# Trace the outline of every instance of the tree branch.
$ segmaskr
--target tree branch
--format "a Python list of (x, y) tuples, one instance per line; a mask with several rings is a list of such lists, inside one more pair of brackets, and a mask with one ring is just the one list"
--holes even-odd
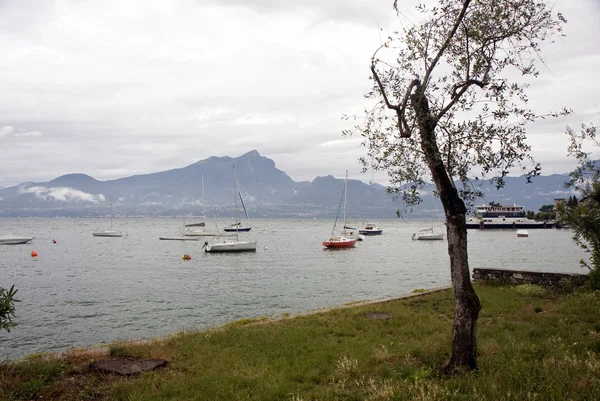
[(471, 0), (464, 0), (463, 6), (459, 15), (452, 29), (446, 38), (445, 42), (439, 50), (435, 58), (431, 64), (426, 72), (425, 76), (423, 80), (423, 85), (422, 89), (426, 88), (430, 77), (437, 64), (449, 45), (451, 41), (463, 20)]
[[(487, 83), (475, 79), (471, 79), (455, 85), (454, 86), (452, 93), (451, 101), (436, 115), (435, 120), (436, 122), (443, 117), (446, 112), (448, 112), (460, 98), (469, 88), (472, 85), (476, 85), (480, 87), (480, 88), (484, 88), (487, 84)], [(459, 92), (455, 92), (460, 88), (461, 88)]]
[(419, 88), (421, 83), (420, 83), (419, 79), (414, 79), (411, 83), (406, 90), (404, 98), (402, 103), (400, 107), (400, 111), (398, 112), (400, 135), (401, 138), (407, 138), (411, 136), (411, 129), (408, 125), (406, 120), (405, 113), (412, 90), (416, 87)]
[[(451, 94), (452, 99), (458, 98), (463, 92), (464, 94), (463, 89), (467, 89), (469, 88), (464, 88), (472, 85), (476, 85), (483, 89), (487, 84), (487, 82), (485, 82), (475, 79), (469, 79), (465, 81), (454, 85), (452, 92), (452, 96)], [(458, 88), (462, 88), (461, 93), (457, 93)]]
[(371, 70), (381, 92), (387, 107), (390, 109), (397, 110), (395, 111), (400, 112), (400, 106), (398, 105), (392, 105), (389, 101), (382, 83), (376, 71), (374, 60), (371, 66)]
[(380, 78), (375, 68), (375, 61), (373, 61), (370, 68), (384, 99), (385, 104), (388, 108), (396, 111), (398, 119), (398, 126), (401, 138), (407, 138), (411, 136), (411, 130), (406, 120), (405, 112), (410, 95), (414, 87), (418, 87), (421, 82), (417, 79), (413, 80), (406, 90), (402, 105), (397, 105), (391, 104), (385, 92), (385, 90)]

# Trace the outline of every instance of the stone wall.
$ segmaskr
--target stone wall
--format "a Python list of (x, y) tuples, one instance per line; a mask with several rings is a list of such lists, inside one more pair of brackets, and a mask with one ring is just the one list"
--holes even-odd
[(545, 272), (523, 271), (483, 268), (475, 268), (473, 271), (473, 280), (508, 282), (514, 284), (526, 284), (524, 283), (534, 284), (546, 287), (561, 288), (571, 288), (585, 285), (589, 276), (587, 274), (567, 273), (555, 273)]

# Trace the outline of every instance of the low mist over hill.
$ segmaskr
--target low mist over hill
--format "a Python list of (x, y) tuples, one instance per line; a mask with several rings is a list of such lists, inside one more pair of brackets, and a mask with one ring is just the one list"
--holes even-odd
[[(232, 216), (234, 197), (232, 177), (233, 165), (240, 192), (251, 218), (297, 218), (329, 218), (336, 215), (343, 194), (344, 180), (329, 175), (317, 177), (311, 182), (295, 182), (284, 172), (276, 168), (274, 161), (253, 150), (239, 157), (211, 157), (182, 168), (106, 181), (100, 181), (84, 174), (67, 174), (48, 182), (26, 183), (11, 187), (0, 188), (0, 217), (33, 216), (53, 217), (58, 216), (73, 217), (106, 216), (112, 211), (115, 216), (160, 216), (203, 215), (202, 178), (204, 176), (204, 203), (207, 217)], [(570, 196), (571, 192), (562, 187), (568, 176), (564, 174), (537, 177), (528, 185), (524, 177), (507, 177), (505, 189), (498, 191), (488, 183), (480, 183), (488, 201), (521, 205), (530, 210), (537, 210), (541, 205), (553, 203), (553, 199)], [(404, 204), (387, 193), (386, 188), (378, 184), (370, 185), (358, 180), (348, 180), (348, 212), (351, 218), (394, 218), (397, 210), (404, 210)], [(412, 213), (402, 213), (405, 218), (443, 217), (439, 201), (433, 199), (430, 187), (422, 204), (414, 208)]]

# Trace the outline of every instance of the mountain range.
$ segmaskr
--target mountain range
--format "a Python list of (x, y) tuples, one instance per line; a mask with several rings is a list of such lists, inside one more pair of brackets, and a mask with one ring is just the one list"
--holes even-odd
[[(208, 217), (232, 216), (234, 212), (233, 165), (239, 193), (252, 218), (332, 218), (338, 213), (345, 182), (330, 175), (317, 177), (311, 182), (306, 181), (296, 182), (276, 167), (274, 161), (253, 150), (239, 157), (211, 157), (181, 168), (105, 181), (100, 181), (84, 174), (67, 174), (46, 182), (28, 182), (10, 187), (0, 188), (0, 217), (87, 217), (106, 216), (112, 213), (116, 216), (161, 216), (202, 215), (205, 209)], [(507, 177), (505, 188), (498, 190), (487, 182), (479, 182), (487, 201), (522, 205), (529, 210), (537, 210), (543, 205), (553, 203), (554, 198), (568, 197), (573, 193), (564, 189), (562, 184), (568, 180), (568, 174), (535, 177), (533, 183), (527, 184), (524, 177)], [(394, 218), (397, 210), (404, 210), (403, 202), (393, 199), (384, 186), (377, 184), (368, 184), (358, 180), (348, 180), (348, 215), (355, 219), (378, 218)], [(423, 203), (404, 215), (409, 218), (442, 217), (440, 201), (433, 198), (430, 186), (424, 190)], [(202, 188), (202, 176), (204, 183), (204, 198)]]

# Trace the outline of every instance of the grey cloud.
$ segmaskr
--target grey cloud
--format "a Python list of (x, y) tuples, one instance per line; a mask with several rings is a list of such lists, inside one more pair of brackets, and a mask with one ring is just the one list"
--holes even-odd
[[(226, 3), (230, 6), (236, 5), (246, 7), (255, 10), (260, 13), (312, 13), (317, 18), (353, 22), (377, 28), (378, 25), (384, 25), (388, 23), (390, 18), (389, 10), (392, 8), (392, 1), (386, 0), (330, 0), (326, 1), (318, 0), (305, 0), (301, 1), (287, 0), (231, 0)], [(212, 0), (208, 3), (219, 4), (223, 3), (217, 0)], [(199, 5), (206, 1), (198, 1)]]
[[(370, 89), (368, 60), (387, 32), (398, 27), (391, 1), (243, 1), (184, 1), (148, 0), (143, 2), (47, 0), (0, 2), (0, 45), (6, 50), (0, 60), (2, 96), (0, 100), (0, 187), (27, 181), (43, 182), (63, 174), (81, 172), (102, 180), (181, 167), (211, 156), (238, 156), (254, 148), (271, 159), (295, 180), (312, 180), (316, 175), (340, 175), (348, 168), (352, 178), (362, 178), (357, 159), (366, 154), (359, 137), (341, 138), (341, 132), (356, 122), (341, 120), (342, 113), (361, 116), (366, 104), (363, 94)], [(544, 56), (548, 68), (531, 87), (531, 105), (539, 112), (565, 105), (574, 108), (582, 120), (594, 119), (593, 100), (600, 89), (596, 74), (600, 12), (594, 0), (560, 1), (557, 5), (569, 19), (566, 38), (547, 48)], [(552, 132), (560, 139), (567, 120), (534, 124), (529, 132), (534, 150), (549, 169), (567, 166), (564, 139), (548, 141), (545, 135)], [(376, 179), (386, 182), (385, 173), (376, 173)]]

